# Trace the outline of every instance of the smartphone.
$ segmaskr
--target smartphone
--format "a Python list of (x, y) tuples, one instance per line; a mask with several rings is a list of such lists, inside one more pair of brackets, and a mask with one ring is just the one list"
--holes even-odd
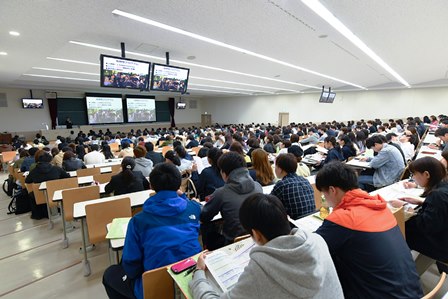
[(192, 258), (189, 258), (185, 260), (175, 264), (172, 266), (171, 267), (171, 271), (172, 269), (173, 273), (178, 274), (182, 272), (195, 266), (196, 265), (196, 261)]

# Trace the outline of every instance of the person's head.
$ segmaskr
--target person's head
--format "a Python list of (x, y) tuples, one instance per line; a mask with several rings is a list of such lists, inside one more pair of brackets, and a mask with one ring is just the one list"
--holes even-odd
[(185, 159), (187, 154), (186, 150), (185, 149), (182, 145), (178, 145), (174, 147), (174, 150), (179, 158), (181, 159)]
[(34, 157), (36, 153), (39, 149), (37, 147), (33, 147), (28, 150), (29, 154), (29, 156)]
[(359, 188), (358, 187), (357, 173), (349, 166), (339, 161), (332, 161), (332, 162), (325, 164), (321, 170), (317, 173), (316, 178), (316, 187), (325, 197), (330, 207), (334, 207), (338, 205), (342, 199), (345, 193), (351, 190)]
[(324, 147), (327, 149), (332, 149), (332, 148), (336, 147), (337, 143), (336, 138), (333, 136), (329, 137), (326, 137), (324, 140)]
[(243, 156), (245, 155), (242, 144), (240, 142), (236, 141), (233, 141), (229, 148), (229, 151), (238, 153), (239, 154)]
[(252, 153), (252, 165), (256, 172), (257, 181), (258, 181), (263, 185), (267, 185), (272, 183), (274, 179), (274, 174), (268, 158), (268, 153), (262, 149), (258, 148), (260, 149), (255, 149)]
[(413, 174), (413, 178), (417, 184), (425, 189), (424, 196), (428, 195), (434, 188), (438, 184), (442, 181), (446, 179), (446, 168), (441, 162), (436, 159), (432, 157), (423, 157), (412, 162), (409, 166), (409, 171)]
[(375, 135), (371, 137), (369, 137), (366, 141), (366, 147), (369, 149), (373, 148), (373, 151), (378, 152), (380, 152), (383, 147), (384, 140), (382, 139), (380, 135)]
[(19, 158), (24, 158), (29, 156), (29, 151), (24, 149), (20, 151)]
[(124, 141), (121, 145), (122, 149), (125, 149), (130, 147), (130, 143), (125, 141), (125, 143)]
[(172, 164), (165, 162), (164, 163), (160, 163), (155, 166), (149, 176), (151, 188), (157, 192), (162, 191), (177, 191), (180, 187), (182, 178), (180, 173), (178, 169)]
[(239, 213), (240, 222), (243, 227), (252, 237), (258, 245), (264, 245), (269, 241), (283, 235), (289, 235), (291, 231), (286, 211), (282, 203), (276, 196), (259, 193), (258, 194), (254, 194), (245, 199), (240, 208)]
[(397, 142), (398, 140), (398, 135), (394, 133), (389, 133), (385, 135), (387, 142)]
[(76, 154), (71, 151), (66, 151), (63, 156), (63, 159), (64, 161), (69, 160), (72, 158), (75, 158), (76, 156)]
[(145, 157), (147, 152), (145, 148), (141, 146), (136, 146), (138, 147), (135, 147), (133, 151), (134, 153), (135, 158), (140, 158)]
[(442, 159), (440, 161), (445, 167), (448, 171), (448, 150), (444, 150), (446, 151), (443, 151), (441, 155), (442, 155)]
[(179, 157), (177, 156), (173, 150), (170, 150), (166, 152), (165, 155), (166, 162), (174, 164), (176, 166), (180, 166), (181, 164)]
[(98, 151), (99, 150), (99, 146), (96, 144), (92, 144), (94, 145), (91, 145), (90, 149), (91, 147), (91, 151)]
[(132, 171), (136, 165), (133, 157), (126, 157), (122, 160), (121, 164), (123, 176), (125, 183), (130, 184), (134, 179), (134, 175)]
[(223, 154), (222, 150), (221, 150), (218, 148), (213, 147), (208, 150), (207, 155), (208, 161), (211, 166), (214, 167), (218, 168), (218, 161), (222, 154)]
[(42, 163), (50, 163), (52, 161), (53, 157), (48, 153), (42, 150), (43, 151), (39, 151), (36, 153), (37, 161), (35, 162)]
[(147, 152), (152, 152), (154, 150), (154, 146), (152, 142), (147, 142), (146, 141), (145, 146)]
[(247, 166), (244, 157), (239, 154), (235, 152), (228, 152), (226, 153), (221, 155), (221, 156), (218, 160), (218, 168), (220, 169), (222, 178), (226, 182), (228, 178), (232, 171), (239, 168), (245, 167)]
[(435, 137), (439, 137), (442, 141), (447, 142), (448, 142), (448, 128), (447, 128), (443, 127), (445, 128), (440, 128), (435, 131)]
[(282, 178), (288, 174), (293, 173), (295, 173), (297, 169), (297, 161), (296, 157), (292, 154), (282, 154), (278, 155), (275, 161), (275, 173), (277, 177), (281, 179)]
[(51, 154), (53, 157), (57, 155), (59, 153), (59, 149), (57, 147), (53, 147), (51, 150)]
[(299, 141), (299, 135), (295, 134), (292, 134), (290, 138), (291, 143), (298, 143)]

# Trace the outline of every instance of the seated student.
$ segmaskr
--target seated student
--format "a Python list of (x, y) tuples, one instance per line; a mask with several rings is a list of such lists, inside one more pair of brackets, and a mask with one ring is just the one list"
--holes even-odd
[(249, 172), (252, 178), (263, 186), (274, 184), (275, 176), (271, 165), (269, 161), (268, 154), (267, 152), (260, 148), (257, 148), (252, 153), (252, 165), (253, 169), (250, 169)]
[(442, 128), (440, 128), (435, 131), (435, 137), (438, 137), (439, 139), (436, 144), (430, 144), (429, 147), (433, 149), (436, 149), (444, 151), (444, 150), (448, 150), (448, 128), (444, 127)]
[(196, 186), (199, 198), (202, 200), (204, 200), (217, 189), (223, 186), (224, 184), (218, 165), (218, 161), (222, 154), (221, 150), (217, 148), (210, 148), (207, 154), (208, 162), (211, 166), (204, 168), (199, 176)]
[(118, 157), (119, 158), (130, 157), (134, 157), (134, 153), (132, 148), (130, 147), (130, 143), (126, 142), (122, 142), (122, 146), (121, 144), (122, 149), (119, 154)]
[(249, 146), (249, 150), (248, 150), (247, 154), (251, 159), (252, 157), (252, 152), (255, 150), (260, 148), (260, 143), (258, 139), (254, 137), (253, 137), (248, 140), (247, 145)]
[(335, 264), (344, 293), (345, 298), (421, 298), (423, 294), (412, 256), (393, 215), (387, 207), (385, 200), (378, 195), (372, 196), (358, 188), (356, 172), (348, 166), (340, 162), (335, 161), (325, 165), (318, 173), (316, 177), (316, 187), (325, 197), (329, 205), (333, 210), (325, 220), (316, 233), (322, 236), (326, 242)]
[(332, 260), (324, 240), (316, 234), (304, 232), (300, 228), (291, 230), (285, 209), (281, 203), (275, 196), (262, 194), (253, 194), (243, 202), (239, 212), (239, 218), (242, 225), (251, 235), (255, 243), (259, 244), (251, 250), (249, 263), (245, 268), (236, 285), (229, 291), (219, 296), (205, 276), (206, 265), (204, 261), (207, 257), (205, 253), (199, 257), (197, 265), (193, 275), (193, 279), (189, 284), (194, 299), (225, 298), (239, 299), (255, 298), (344, 298), (341, 286)]
[(38, 150), (38, 148), (34, 147), (33, 147), (28, 150), (28, 154), (29, 154), (23, 161), (20, 167), (20, 171), (23, 172), (29, 171), (32, 164), (35, 163), (35, 159), (34, 157), (36, 153)]
[[(416, 260), (417, 270), (420, 275), (424, 273), (436, 260), (444, 262), (448, 262), (448, 192), (447, 171), (441, 162), (432, 157), (424, 157), (414, 161), (409, 165), (409, 169), (413, 174), (413, 178), (418, 185), (424, 188), (422, 196), (426, 198), (419, 200), (415, 198), (404, 198), (399, 205), (403, 205), (407, 202), (421, 206), (417, 213), (406, 222), (406, 240), (410, 248), (420, 253)], [(411, 184), (406, 184), (405, 187), (410, 187)], [(397, 207), (397, 201), (392, 204)]]
[(335, 137), (326, 137), (324, 141), (324, 146), (328, 151), (325, 160), (318, 165), (321, 166), (328, 163), (332, 161), (343, 161), (344, 159), (343, 153), (341, 148), (337, 142)]
[(146, 158), (151, 160), (152, 161), (154, 166), (160, 163), (163, 163), (165, 160), (162, 154), (154, 152), (154, 146), (152, 142), (146, 142), (145, 145), (145, 147), (147, 151)]
[(399, 144), (398, 135), (394, 133), (387, 133), (385, 137), (388, 144), (393, 146), (399, 150), (400, 154), (401, 154), (405, 165), (406, 165), (407, 161), (405, 157), (404, 153), (400, 145)]
[(85, 169), (86, 167), (83, 162), (83, 161), (77, 158), (76, 155), (71, 150), (67, 150), (64, 154), (63, 157), (62, 168), (66, 171), (75, 171), (79, 169)]
[(296, 174), (297, 166), (297, 161), (294, 155), (290, 154), (281, 154), (276, 158), (275, 165), (275, 175), (281, 180), (276, 183), (271, 193), (273, 195), (280, 199), (285, 207), (288, 214), (294, 220), (315, 211), (314, 191), (309, 181), (304, 178), (299, 176)]
[(316, 130), (315, 128), (310, 128), (307, 136), (305, 136), (305, 138), (300, 141), (301, 146), (302, 145), (313, 144), (317, 144), (319, 141), (319, 135)]
[[(224, 221), (221, 244), (215, 243), (216, 248), (232, 243), (235, 237), (245, 234), (245, 231), (239, 222), (238, 212), (243, 200), (248, 196), (257, 193), (262, 193), (263, 189), (259, 183), (253, 181), (248, 172), (244, 159), (240, 154), (233, 152), (229, 152), (222, 155), (218, 161), (218, 166), (221, 172), (221, 175), (225, 183), (223, 187), (219, 188), (211, 195), (209, 200), (204, 206), (201, 212), (201, 222), (206, 226), (210, 223), (214, 216), (220, 212)], [(211, 248), (208, 243), (206, 248)]]
[(103, 141), (103, 143), (101, 147), (101, 153), (104, 155), (105, 159), (114, 159), (115, 157), (113, 153), (112, 154), (111, 149), (109, 145)]
[(251, 159), (246, 153), (245, 155), (244, 149), (241, 143), (237, 141), (233, 141), (229, 148), (229, 151), (238, 153), (239, 154), (243, 157), (246, 163), (251, 163)]
[(145, 177), (149, 177), (149, 175), (153, 168), (153, 162), (145, 157), (146, 155), (146, 150), (145, 148), (141, 146), (136, 146), (133, 151), (135, 156), (135, 164), (134, 171), (140, 171), (143, 175)]
[(105, 193), (109, 194), (114, 192), (114, 195), (119, 195), (134, 192), (141, 191), (149, 189), (149, 182), (143, 175), (140, 171), (134, 171), (135, 163), (134, 158), (129, 157), (125, 157), (122, 161), (121, 165), (122, 171), (116, 175), (112, 176), (111, 180), (105, 187)]
[(190, 149), (194, 147), (200, 146), (199, 145), (199, 143), (195, 138), (193, 134), (189, 134), (191, 135), (188, 135), (188, 142), (185, 147), (185, 148)]
[(15, 161), (14, 160), (13, 168), (16, 169), (20, 169), (24, 161), (28, 156), (29, 158), (29, 154), (28, 150), (24, 149), (19, 149), (19, 159)]
[(411, 136), (410, 136), (406, 134), (402, 134), (399, 139), (400, 143), (399, 144), (404, 154), (406, 161), (408, 161), (412, 160), (415, 154), (415, 146), (410, 142)]
[(122, 258), (120, 265), (113, 265), (106, 269), (103, 278), (103, 283), (109, 298), (132, 298), (143, 299), (142, 274), (146, 271), (161, 267), (181, 260), (196, 254), (202, 250), (198, 240), (199, 232), (200, 205), (196, 202), (187, 199), (185, 195), (179, 196), (177, 192), (181, 184), (181, 176), (179, 172), (174, 166), (167, 163), (161, 163), (156, 165), (150, 175), (151, 186), (157, 192), (143, 204), (143, 211), (135, 215), (130, 221), (128, 226)]
[(174, 147), (174, 150), (177, 156), (179, 157), (180, 161), (180, 166), (178, 167), (181, 172), (188, 170), (191, 170), (193, 165), (193, 160), (191, 156), (187, 157), (187, 153), (185, 149), (182, 145), (178, 145)]
[(310, 168), (305, 164), (301, 162), (304, 152), (300, 146), (296, 145), (292, 145), (292, 146), (288, 148), (288, 153), (292, 154), (296, 157), (297, 161), (297, 167), (296, 174), (299, 176), (306, 177), (310, 176)]
[(274, 140), (273, 136), (271, 135), (267, 135), (265, 138), (265, 145), (263, 147), (264, 150), (269, 153), (276, 153), (276, 148), (273, 142)]
[(64, 152), (65, 151), (60, 150), (56, 147), (54, 147), (51, 149), (51, 153), (53, 157), (51, 164), (60, 167), (62, 167)]
[(346, 135), (342, 135), (338, 137), (339, 144), (342, 148), (342, 152), (344, 160), (348, 160), (351, 157), (355, 157), (357, 154), (357, 152), (352, 142), (348, 136)]
[[(99, 151), (99, 147), (97, 144), (93, 144), (90, 148), (91, 149), (89, 153), (85, 154), (83, 157), (84, 162), (86, 165), (99, 164), (104, 163), (105, 161), (105, 156), (101, 153)], [(82, 146), (81, 150), (84, 150), (84, 147)]]
[(367, 190), (373, 187), (378, 188), (390, 185), (397, 181), (402, 173), (405, 167), (402, 157), (398, 149), (386, 143), (382, 136), (376, 135), (366, 139), (366, 148), (373, 148), (374, 152), (378, 153), (375, 157), (371, 158), (364, 157), (359, 160), (364, 161), (368, 161), (371, 168), (375, 169), (373, 176), (371, 175), (360, 175), (358, 178), (359, 187), (364, 190)]

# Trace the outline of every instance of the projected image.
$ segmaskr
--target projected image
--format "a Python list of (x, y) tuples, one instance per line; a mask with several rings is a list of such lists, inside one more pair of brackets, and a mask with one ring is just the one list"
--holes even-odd
[(136, 98), (127, 98), (127, 104), (128, 122), (149, 122), (156, 121), (156, 116), (155, 101), (154, 99)]
[(86, 97), (87, 106), (88, 120), (89, 124), (110, 123), (123, 123), (123, 115), (122, 98), (94, 97)]
[(42, 109), (43, 107), (43, 100), (41, 99), (22, 99), (22, 104), (23, 108), (28, 109)]
[(106, 87), (140, 89), (148, 89), (149, 79), (149, 71), (150, 63), (142, 62), (126, 59), (104, 56), (102, 56), (102, 63), (101, 86)]
[(180, 92), (182, 93), (186, 92), (188, 79), (189, 69), (168, 66), (155, 64), (153, 66), (152, 82), (151, 89), (154, 90), (163, 91)]

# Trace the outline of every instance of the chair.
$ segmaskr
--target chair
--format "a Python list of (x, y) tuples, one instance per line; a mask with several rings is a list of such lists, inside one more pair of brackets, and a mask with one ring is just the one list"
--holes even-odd
[(250, 237), (252, 236), (250, 234), (246, 234), (246, 235), (239, 236), (234, 239), (234, 243), (241, 241)]
[(117, 165), (112, 165), (111, 168), (111, 173), (114, 174), (115, 174), (121, 171), (121, 164), (115, 164)]
[(181, 175), (182, 177), (182, 179), (180, 189), (183, 192), (190, 198), (197, 197), (197, 191), (193, 181), (191, 179), (191, 171), (187, 170), (185, 171), (183, 171)]
[(15, 158), (17, 154), (16, 151), (4, 151), (6, 152), (2, 152), (0, 158), (4, 172), (6, 172), (8, 168), (8, 163), (13, 161)]
[(100, 190), (99, 186), (88, 186), (86, 187), (81, 187), (73, 189), (63, 190), (62, 193), (62, 198), (64, 214), (65, 221), (73, 221), (73, 215), (74, 203), (79, 202), (86, 201), (100, 198)]
[(430, 299), (434, 298), (434, 297), (441, 288), (442, 287), (444, 282), (446, 278), (446, 273), (444, 272), (443, 271), (438, 282), (434, 288), (428, 293), (424, 296), (423, 295), (422, 299)]
[[(37, 205), (45, 204), (47, 203), (46, 201), (45, 194), (43, 190), (39, 190), (41, 183), (34, 183), (32, 184), (26, 184), (32, 186), (32, 190), (31, 191), (32, 193), (33, 191), (36, 204)], [(27, 186), (28, 192), (30, 192), (30, 191)]]
[(92, 175), (92, 176), (96, 174), (100, 174), (101, 172), (100, 168), (86, 168), (84, 169), (80, 169), (76, 170), (77, 177), (88, 176)]
[(120, 151), (119, 146), (119, 144), (117, 143), (110, 143), (109, 145), (112, 153), (117, 152), (119, 152)]
[(173, 147), (171, 146), (166, 146), (162, 147), (162, 155), (165, 156), (166, 152), (173, 149)]
[(405, 224), (404, 209), (405, 208), (401, 207), (400, 208), (394, 211), (393, 214), (397, 222), (397, 226), (398, 225), (403, 236), (405, 239)]
[(85, 209), (86, 211), (86, 217), (88, 233), (90, 242), (93, 244), (106, 240), (107, 231), (106, 227), (108, 223), (111, 223), (114, 218), (132, 217), (130, 197), (125, 197), (125, 198), (86, 205)]
[(52, 201), (53, 196), (55, 191), (60, 190), (62, 190), (72, 188), (77, 188), (78, 186), (78, 180), (75, 176), (74, 178), (70, 178), (60, 179), (49, 181), (46, 182), (47, 190), (47, 195), (48, 203), (50, 207), (57, 206), (57, 204), (56, 203)]
[(194, 147), (190, 149), (196, 154), (197, 157), (198, 155), (198, 154), (201, 148), (199, 147)]
[(93, 175), (93, 179), (95, 182), (99, 182), (100, 184), (109, 183), (113, 174), (114, 173), (100, 173), (102, 174), (97, 174)]
[(173, 280), (169, 274), (166, 266), (144, 272), (142, 276), (143, 294), (143, 299), (157, 299), (161, 298), (168, 299), (174, 298), (175, 294), (174, 288), (174, 284)]
[(399, 181), (406, 179), (410, 177), (410, 173), (409, 166), (410, 163), (407, 163), (407, 164), (401, 175), (399, 179)]

